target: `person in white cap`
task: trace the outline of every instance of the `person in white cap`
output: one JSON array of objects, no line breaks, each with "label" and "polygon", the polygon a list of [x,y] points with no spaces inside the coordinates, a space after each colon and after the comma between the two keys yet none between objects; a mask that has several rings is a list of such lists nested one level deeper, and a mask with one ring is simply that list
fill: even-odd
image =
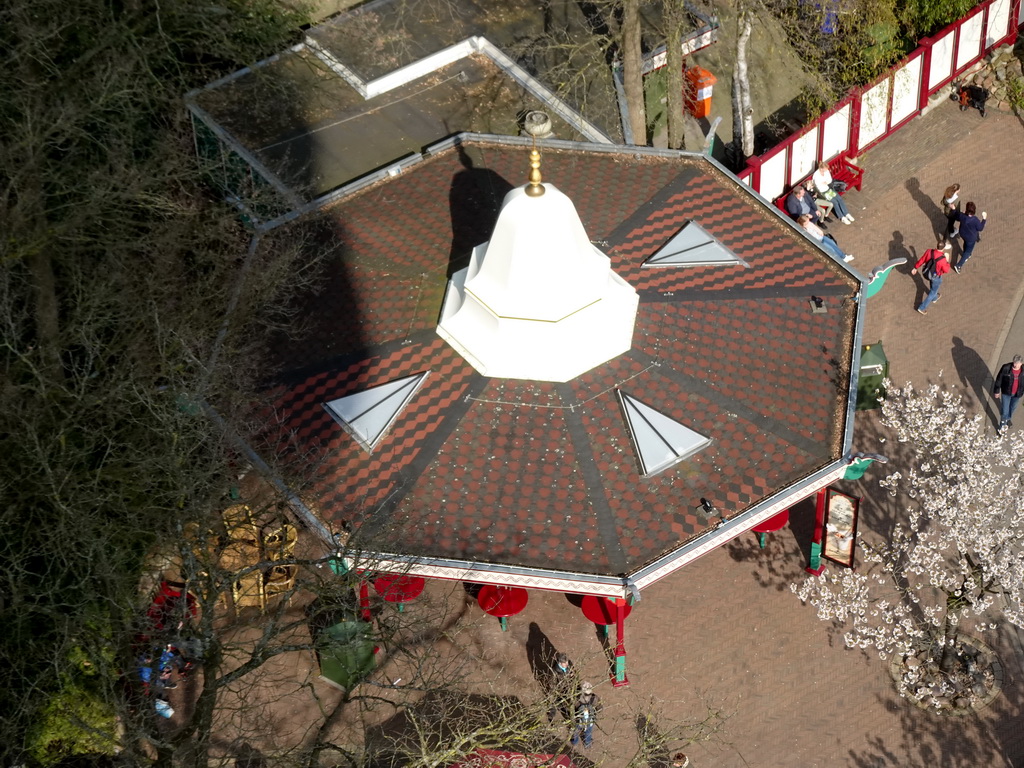
[{"label": "person in white cap", "polygon": [[571,742],[574,746],[582,740],[584,748],[589,748],[592,743],[593,729],[596,722],[597,713],[599,708],[597,695],[593,691],[593,684],[584,681],[581,686],[581,692],[577,700],[574,715],[575,724]]}]

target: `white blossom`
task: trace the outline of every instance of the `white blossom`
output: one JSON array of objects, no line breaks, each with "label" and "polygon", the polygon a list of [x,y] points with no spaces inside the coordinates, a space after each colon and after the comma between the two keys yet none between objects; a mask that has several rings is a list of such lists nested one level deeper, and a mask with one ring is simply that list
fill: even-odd
[{"label": "white blossom", "polygon": [[[937,656],[942,646],[956,647],[957,632],[964,621],[973,620],[978,629],[997,627],[985,614],[997,608],[1000,618],[1024,629],[1024,430],[995,437],[986,432],[983,416],[970,414],[957,393],[934,385],[920,393],[908,385],[902,389],[890,387],[882,408],[882,423],[897,440],[889,443],[891,472],[879,483],[903,504],[891,527],[873,534],[862,524],[860,532],[863,566],[859,571],[835,567],[790,587],[803,602],[813,605],[820,619],[846,624],[845,641],[848,647],[873,648],[882,658],[932,648]],[[951,691],[928,691],[914,697],[941,696]]]}]

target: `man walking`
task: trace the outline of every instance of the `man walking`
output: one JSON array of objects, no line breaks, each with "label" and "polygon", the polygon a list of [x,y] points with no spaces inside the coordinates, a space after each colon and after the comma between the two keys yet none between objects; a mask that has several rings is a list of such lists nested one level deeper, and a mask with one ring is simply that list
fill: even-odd
[{"label": "man walking", "polygon": [[962,240],[962,254],[953,269],[959,274],[972,254],[975,247],[980,240],[981,234],[987,222],[987,212],[982,212],[980,218],[976,216],[976,206],[974,202],[967,202],[963,212],[957,213],[956,219],[959,224],[959,235]]},{"label": "man walking", "polygon": [[573,665],[565,653],[557,653],[555,660],[555,664],[551,669],[548,684],[548,694],[550,698],[550,706],[547,714],[549,722],[553,721],[557,715],[561,715],[564,720],[568,721],[573,712],[573,706],[579,690],[579,681]]},{"label": "man walking", "polygon": [[929,304],[938,300],[943,276],[950,271],[950,265],[948,260],[947,251],[951,250],[951,243],[939,239],[935,249],[927,249],[910,272],[913,276],[920,270],[923,277],[929,280],[930,290],[916,311],[925,316]]},{"label": "man walking", "polygon": [[1003,431],[1008,427],[1012,426],[1012,415],[1024,392],[1024,358],[1020,355],[1015,355],[1011,362],[1003,365],[994,380],[993,394],[1000,405],[1000,419],[999,430]]}]

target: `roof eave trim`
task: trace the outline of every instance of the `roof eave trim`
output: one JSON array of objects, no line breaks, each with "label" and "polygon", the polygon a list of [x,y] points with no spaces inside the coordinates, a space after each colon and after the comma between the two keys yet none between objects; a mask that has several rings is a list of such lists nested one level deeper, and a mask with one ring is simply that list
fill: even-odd
[{"label": "roof eave trim", "polygon": [[356,559],[350,551],[346,556],[354,561],[354,568],[384,572],[393,572],[430,578],[546,590],[624,598],[630,595],[629,585],[633,580],[627,577],[604,576],[567,571],[561,571],[450,559],[410,556],[384,552],[361,551]]},{"label": "roof eave trim", "polygon": [[861,362],[861,350],[864,343],[863,333],[866,311],[866,290],[867,282],[862,279],[861,286],[856,296],[856,318],[852,348],[851,365],[849,375],[845,430],[843,436],[843,455],[848,455],[852,449],[858,385]]},{"label": "roof eave trim", "polygon": [[702,556],[714,550],[751,529],[756,525],[770,518],[842,477],[849,466],[849,460],[845,458],[832,462],[798,483],[750,508],[740,516],[726,521],[714,529],[706,532],[673,552],[662,557],[632,574],[631,579],[638,589],[646,588]]}]

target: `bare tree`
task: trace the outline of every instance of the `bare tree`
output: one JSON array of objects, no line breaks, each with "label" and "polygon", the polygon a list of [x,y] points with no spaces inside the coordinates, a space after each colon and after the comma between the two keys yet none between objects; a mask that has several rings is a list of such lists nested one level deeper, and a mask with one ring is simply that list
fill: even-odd
[{"label": "bare tree", "polygon": [[[695,719],[684,722],[678,722],[666,717],[655,702],[650,701],[644,711],[636,714],[637,749],[626,768],[649,768],[672,765],[676,755],[692,744],[721,739],[730,714],[712,704],[704,703],[704,712]],[[704,701],[703,695],[698,694],[699,698]]]},{"label": "bare tree", "polygon": [[666,31],[666,63],[667,69],[668,147],[672,149],[684,149],[684,91],[683,74],[684,60],[681,49],[685,30],[689,27],[689,18],[685,0],[663,0],[663,14]]},{"label": "bare tree", "polygon": [[[0,227],[0,435],[0,524],[4,526],[0,650],[0,753],[13,765],[29,754],[47,761],[111,741],[99,723],[111,723],[120,694],[120,675],[111,674],[131,636],[141,558],[155,538],[171,535],[175,520],[196,510],[227,483],[227,446],[188,405],[187,394],[205,386],[231,413],[252,372],[251,324],[267,305],[257,300],[234,316],[219,369],[211,374],[204,366],[221,332],[249,237],[231,209],[206,195],[179,105],[184,90],[287,42],[292,17],[259,0],[233,12],[185,0],[162,3],[159,13],[131,4],[116,7],[94,0],[68,5],[44,1],[7,3],[0,13],[0,102]],[[256,277],[248,297],[271,299],[281,291]]]},{"label": "bare tree", "polygon": [[623,0],[622,33],[622,54],[623,84],[629,118],[629,122],[634,144],[647,145],[647,130],[642,69],[642,54],[640,8],[640,0]]}]

